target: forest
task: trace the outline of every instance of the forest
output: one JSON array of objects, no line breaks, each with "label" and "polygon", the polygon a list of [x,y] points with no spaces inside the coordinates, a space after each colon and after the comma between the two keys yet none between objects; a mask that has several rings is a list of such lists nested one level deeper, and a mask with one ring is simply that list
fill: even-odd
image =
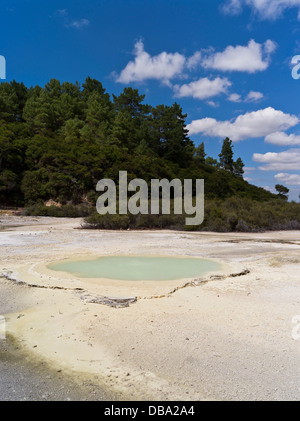
[{"label": "forest", "polygon": [[119,171],[127,171],[129,180],[140,178],[150,183],[151,179],[205,179],[205,219],[203,224],[192,229],[220,231],[257,231],[275,229],[300,229],[300,204],[287,201],[288,188],[277,185],[277,195],[249,183],[243,179],[244,164],[240,156],[235,160],[232,141],[225,135],[218,159],[206,155],[203,141],[197,146],[189,139],[185,115],[179,104],[150,106],[145,103],[145,96],[140,94],[137,90],[127,86],[119,96],[111,95],[104,89],[102,83],[88,77],[83,84],[64,82],[52,79],[43,88],[38,86],[28,88],[23,84],[15,81],[0,83],[0,207],[19,207],[25,215],[85,217],[85,228],[119,229],[150,228],[191,229],[184,225],[185,215],[107,215],[101,216],[96,211],[95,205],[99,195],[95,190],[99,180],[106,178],[118,181]]}]

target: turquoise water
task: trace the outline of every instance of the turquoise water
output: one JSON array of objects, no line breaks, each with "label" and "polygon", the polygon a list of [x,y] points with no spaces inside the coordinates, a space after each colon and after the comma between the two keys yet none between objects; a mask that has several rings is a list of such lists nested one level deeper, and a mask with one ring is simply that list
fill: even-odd
[{"label": "turquoise water", "polygon": [[51,270],[67,272],[75,275],[81,278],[106,278],[115,280],[134,281],[157,281],[176,280],[184,278],[198,277],[210,271],[216,271],[221,269],[219,264],[206,259],[190,258],[158,257],[120,256],[111,256],[107,257],[101,257],[94,260],[82,260],[73,262],[55,263],[48,266]]}]

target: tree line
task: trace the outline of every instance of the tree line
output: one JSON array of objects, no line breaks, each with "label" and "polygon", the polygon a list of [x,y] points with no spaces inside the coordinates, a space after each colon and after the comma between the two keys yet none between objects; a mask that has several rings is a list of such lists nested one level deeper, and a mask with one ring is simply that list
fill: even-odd
[{"label": "tree line", "polygon": [[[145,97],[136,89],[127,86],[120,95],[109,95],[99,81],[88,77],[82,85],[52,79],[43,88],[39,86],[29,88],[17,81],[0,83],[0,206],[26,207],[26,214],[58,216],[87,216],[86,222],[88,227],[99,228],[184,228],[184,215],[164,215],[132,218],[128,216],[109,218],[101,217],[94,211],[98,195],[96,187],[98,181],[106,177],[118,182],[119,171],[128,171],[128,181],[139,177],[150,183],[151,179],[205,179],[205,220],[199,229],[234,231],[238,230],[293,229],[300,228],[299,204],[287,203],[288,188],[277,185],[277,195],[249,183],[243,179],[244,164],[240,156],[235,160],[232,141],[225,134],[218,160],[206,155],[203,141],[197,147],[189,137],[186,127],[186,115],[178,103],[153,106],[145,103]],[[50,201],[56,206],[48,206]]]},{"label": "tree line", "polygon": [[15,81],[0,83],[0,200],[2,205],[26,206],[44,202],[50,199],[61,204],[95,203],[96,197],[95,186],[100,179],[107,178],[117,180],[119,170],[127,171],[130,178],[142,178],[149,182],[152,178],[182,179],[189,178],[204,178],[206,197],[222,199],[233,196],[247,197],[261,201],[274,198],[271,193],[250,184],[243,180],[243,162],[241,158],[233,160],[233,146],[230,139],[225,138],[218,161],[206,155],[203,142],[197,148],[189,136],[186,127],[186,116],[179,104],[150,106],[144,102],[145,96],[140,94],[137,89],[126,87],[120,95],[109,95],[99,81],[88,77],[83,84],[66,82],[62,83],[55,79],[50,80],[43,88],[39,86],[28,88],[23,84]]}]

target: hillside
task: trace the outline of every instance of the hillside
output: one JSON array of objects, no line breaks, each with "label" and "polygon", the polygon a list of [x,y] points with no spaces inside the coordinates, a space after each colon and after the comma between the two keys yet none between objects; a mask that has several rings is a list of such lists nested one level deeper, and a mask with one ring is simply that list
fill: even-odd
[{"label": "hillside", "polygon": [[[95,189],[97,182],[105,177],[118,181],[119,171],[128,171],[128,179],[141,178],[148,182],[152,179],[205,179],[206,219],[201,228],[221,230],[270,229],[275,226],[285,228],[300,228],[299,205],[288,203],[267,191],[250,184],[243,179],[243,163],[241,159],[233,160],[230,140],[224,141],[219,161],[205,155],[204,143],[196,147],[189,138],[185,123],[186,115],[176,102],[172,106],[160,105],[154,107],[146,104],[144,95],[140,95],[137,89],[127,88],[118,96],[108,94],[99,81],[87,77],[84,84],[61,83],[53,79],[42,88],[38,86],[27,88],[22,82],[0,83],[0,206],[18,206],[27,208],[27,213],[43,215],[50,214],[57,216],[86,216],[95,211],[95,204],[99,194]],[[88,221],[89,226],[119,228],[156,226],[158,222],[150,218],[136,220],[116,218],[114,222],[94,214]],[[182,219],[171,217],[160,220],[159,227],[182,227]],[[48,201],[53,201],[57,206],[45,207]],[[256,216],[249,217],[250,208]]]}]

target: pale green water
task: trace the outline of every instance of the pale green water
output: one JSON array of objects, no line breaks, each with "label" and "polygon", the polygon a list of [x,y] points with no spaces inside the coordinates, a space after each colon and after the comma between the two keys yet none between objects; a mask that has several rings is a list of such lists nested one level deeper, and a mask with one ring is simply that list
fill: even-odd
[{"label": "pale green water", "polygon": [[48,267],[52,270],[67,272],[75,275],[81,278],[106,278],[115,280],[134,281],[155,281],[176,280],[184,278],[198,277],[210,271],[217,271],[221,268],[218,263],[203,259],[192,258],[156,257],[122,256],[112,256],[108,257],[103,257],[93,260],[84,260],[80,261],[50,264]]}]

